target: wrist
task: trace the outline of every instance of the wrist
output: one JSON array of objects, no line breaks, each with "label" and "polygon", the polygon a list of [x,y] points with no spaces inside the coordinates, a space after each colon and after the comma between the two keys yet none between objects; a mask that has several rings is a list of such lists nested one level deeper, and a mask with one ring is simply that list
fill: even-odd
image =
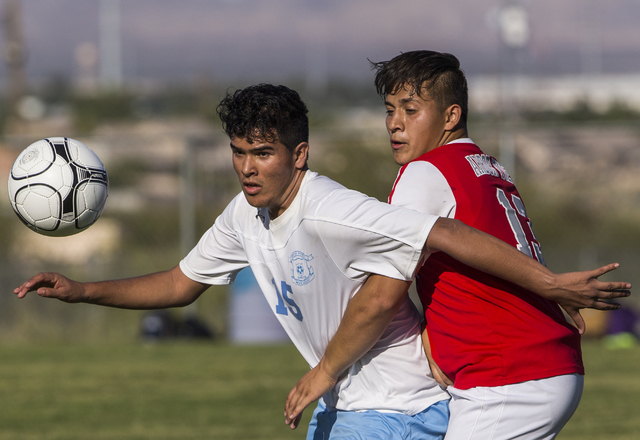
[{"label": "wrist", "polygon": [[554,299],[554,293],[560,286],[559,278],[557,274],[550,272],[542,275],[540,279],[541,289],[535,293],[539,294],[539,295],[548,299]]},{"label": "wrist", "polygon": [[96,302],[95,294],[94,296],[93,292],[92,287],[94,283],[77,282],[78,297],[78,301],[84,303],[90,303],[92,304]]},{"label": "wrist", "polygon": [[318,372],[328,378],[332,380],[337,381],[339,376],[341,375],[344,370],[344,368],[341,369],[339,366],[333,365],[324,357],[320,361],[318,365]]}]

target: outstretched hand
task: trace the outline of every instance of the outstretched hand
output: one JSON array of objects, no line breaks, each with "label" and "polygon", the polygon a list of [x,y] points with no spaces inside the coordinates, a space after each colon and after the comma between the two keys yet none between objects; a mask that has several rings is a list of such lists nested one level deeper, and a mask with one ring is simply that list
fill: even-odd
[{"label": "outstretched hand", "polygon": [[585,323],[579,311],[584,308],[588,308],[600,310],[615,310],[620,308],[620,304],[609,302],[609,300],[626,297],[630,295],[631,284],[626,282],[603,282],[598,280],[599,277],[619,267],[619,263],[613,263],[594,270],[578,272],[563,273],[555,276],[555,284],[547,298],[556,301],[567,313],[572,318],[581,335],[585,330]]},{"label": "outstretched hand", "polygon": [[289,393],[285,406],[285,423],[295,430],[299,423],[305,408],[314,401],[321,397],[335,386],[337,379],[332,377],[324,372],[321,368],[321,364],[319,364],[304,375]]},{"label": "outstretched hand", "polygon": [[67,302],[79,302],[83,299],[84,290],[81,283],[69,279],[57,273],[48,272],[50,273],[40,273],[34,276],[13,291],[19,298],[23,298],[31,291],[35,291],[41,297],[55,298]]}]

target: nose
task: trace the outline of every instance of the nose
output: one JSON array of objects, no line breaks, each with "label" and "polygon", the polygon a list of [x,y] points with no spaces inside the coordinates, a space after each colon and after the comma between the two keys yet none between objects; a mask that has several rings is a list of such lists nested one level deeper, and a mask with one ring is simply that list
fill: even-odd
[{"label": "nose", "polygon": [[254,162],[252,159],[251,155],[246,155],[242,163],[241,170],[242,174],[246,177],[253,175],[255,172]]},{"label": "nose", "polygon": [[400,112],[396,111],[392,111],[387,114],[386,121],[387,128],[390,133],[393,133],[397,131],[402,131],[403,127],[403,122],[400,116]]}]

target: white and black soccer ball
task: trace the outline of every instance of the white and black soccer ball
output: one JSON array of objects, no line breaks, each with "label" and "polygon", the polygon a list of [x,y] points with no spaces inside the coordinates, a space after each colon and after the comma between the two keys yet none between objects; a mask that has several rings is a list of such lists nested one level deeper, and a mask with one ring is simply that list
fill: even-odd
[{"label": "white and black soccer ball", "polygon": [[108,195],[108,178],[105,168],[96,154],[81,142],[66,137],[52,137],[35,142],[22,151],[13,164],[9,178],[8,188],[11,205],[22,222],[35,232],[49,236],[67,236],[80,232],[93,224],[103,212]]}]

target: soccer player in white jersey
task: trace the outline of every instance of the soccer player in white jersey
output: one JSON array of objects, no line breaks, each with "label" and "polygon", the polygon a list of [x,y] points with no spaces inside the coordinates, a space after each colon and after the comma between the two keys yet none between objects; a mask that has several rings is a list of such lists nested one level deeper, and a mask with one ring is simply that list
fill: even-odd
[{"label": "soccer player in white jersey", "polygon": [[[211,285],[232,283],[239,270],[250,266],[272,310],[306,361],[313,368],[322,357],[350,301],[370,274],[377,274],[366,287],[389,297],[398,297],[397,289],[405,292],[426,251],[444,251],[470,265],[540,293],[599,296],[609,289],[626,287],[626,283],[599,283],[591,273],[553,274],[543,266],[496,239],[453,220],[439,218],[403,208],[394,207],[348,189],[307,169],[308,131],[307,109],[296,92],[286,87],[261,84],[230,93],[217,108],[225,131],[229,135],[234,166],[243,191],[231,202],[191,252],[174,269],[130,279],[98,282],[76,282],[55,273],[39,273],[14,290],[19,298],[34,290],[39,296],[118,307],[143,309],[182,306],[192,302]],[[442,439],[448,420],[447,396],[431,377],[421,341],[419,318],[407,299],[394,303],[394,316],[380,340],[324,394],[309,428],[308,439],[376,438],[383,439]]]},{"label": "soccer player in white jersey", "polygon": [[[601,302],[576,304],[572,298],[542,297],[471,268],[442,253],[431,255],[417,275],[417,290],[424,308],[429,340],[425,345],[437,363],[432,369],[453,396],[450,403],[451,418],[446,440],[553,439],[576,409],[581,396],[584,370],[580,350],[580,334],[585,325],[577,309],[586,305],[606,310],[616,307]],[[468,138],[466,125],[467,105],[467,83],[458,61],[453,55],[427,51],[403,53],[390,61],[377,64],[376,86],[387,107],[386,121],[395,162],[402,165],[389,199],[392,204],[443,217],[455,218],[496,237],[543,263],[540,246],[534,235],[521,198],[506,170],[493,158],[485,154]],[[333,341],[320,365],[326,367],[312,372],[293,391],[285,407],[292,418],[297,416],[296,405],[304,406],[347,365],[370,345],[360,330],[364,323],[370,327],[382,314],[366,316],[365,309],[354,316],[348,315],[359,300],[370,303],[375,299],[355,296],[335,341],[349,340],[352,352],[333,350]],[[563,306],[579,327],[580,331],[566,321],[558,304]]]}]

